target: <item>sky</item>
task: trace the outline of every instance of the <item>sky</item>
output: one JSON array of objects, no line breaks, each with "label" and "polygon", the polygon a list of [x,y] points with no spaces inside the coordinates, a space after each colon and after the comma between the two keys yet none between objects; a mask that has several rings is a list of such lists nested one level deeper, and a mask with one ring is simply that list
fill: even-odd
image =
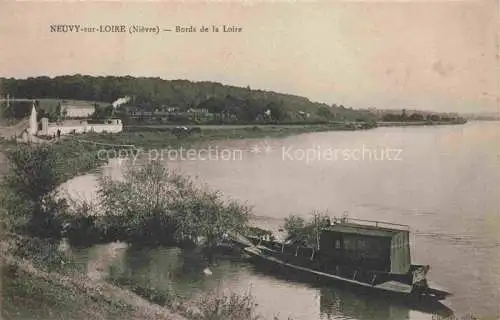
[{"label": "sky", "polygon": [[[275,1],[217,2],[173,1],[125,2],[47,2],[0,1],[0,77],[14,77],[18,78],[72,74],[146,76],[197,81],[215,81],[227,84],[301,95],[315,101],[340,104],[353,108],[411,109],[458,112],[500,112],[499,87],[498,19],[500,15],[497,0],[431,1],[307,1],[297,2]],[[77,24],[82,26],[119,25],[142,25],[174,30],[158,34],[100,33],[50,33],[50,24]],[[244,30],[239,33],[202,33],[198,30],[202,26],[239,26]],[[197,33],[176,33],[175,26],[198,27]]]}]

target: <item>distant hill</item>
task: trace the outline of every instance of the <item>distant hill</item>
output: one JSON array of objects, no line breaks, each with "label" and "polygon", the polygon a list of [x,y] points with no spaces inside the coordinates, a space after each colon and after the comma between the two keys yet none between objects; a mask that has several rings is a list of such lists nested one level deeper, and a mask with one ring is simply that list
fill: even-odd
[{"label": "distant hill", "polygon": [[164,110],[171,108],[186,110],[193,108],[204,108],[215,113],[225,112],[233,114],[242,121],[250,122],[265,114],[269,109],[274,120],[282,122],[290,121],[311,120],[323,120],[327,121],[344,120],[371,120],[375,118],[370,112],[334,105],[311,101],[307,98],[294,95],[262,90],[232,86],[214,82],[194,82],[186,80],[166,80],[158,78],[114,77],[99,77],[80,75],[50,77],[40,77],[24,79],[0,78],[0,93],[16,97],[39,99],[65,99],[89,101],[99,101],[108,105],[122,97],[131,96],[130,101],[125,104],[152,110]]}]

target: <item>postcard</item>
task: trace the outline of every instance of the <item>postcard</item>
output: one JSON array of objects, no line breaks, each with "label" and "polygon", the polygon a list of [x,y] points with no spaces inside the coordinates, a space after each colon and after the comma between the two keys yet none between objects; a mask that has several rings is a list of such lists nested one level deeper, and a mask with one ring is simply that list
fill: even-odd
[{"label": "postcard", "polygon": [[500,319],[500,153],[499,2],[494,0],[263,1],[60,1],[0,1],[0,319],[86,319],[287,320],[351,319],[355,320]]}]

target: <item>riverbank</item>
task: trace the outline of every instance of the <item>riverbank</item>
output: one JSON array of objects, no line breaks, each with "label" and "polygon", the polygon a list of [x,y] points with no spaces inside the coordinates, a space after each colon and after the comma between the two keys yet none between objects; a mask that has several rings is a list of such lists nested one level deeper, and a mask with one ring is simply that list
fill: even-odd
[{"label": "riverbank", "polygon": [[[52,149],[57,156],[58,180],[62,183],[72,178],[90,172],[107,162],[98,156],[99,151],[112,149],[117,150],[126,148],[140,149],[146,151],[151,149],[180,148],[195,148],[204,143],[215,141],[239,139],[278,138],[298,134],[329,131],[357,130],[362,129],[347,123],[334,123],[330,124],[292,125],[230,126],[203,126],[199,131],[188,134],[175,134],[170,126],[145,126],[126,128],[122,133],[104,134],[91,133],[65,136],[47,146]],[[0,153],[7,149],[15,147],[17,142],[5,139],[1,139],[0,144]],[[0,161],[0,174],[5,171],[6,161]]]},{"label": "riverbank", "polygon": [[256,306],[250,294],[225,294],[217,291],[201,292],[194,297],[184,297],[171,290],[160,289],[153,283],[146,284],[137,282],[128,275],[114,275],[108,260],[99,271],[103,276],[97,277],[89,277],[89,266],[79,264],[71,254],[71,249],[63,246],[61,242],[55,242],[29,237],[10,234],[0,241],[0,257],[2,293],[0,297],[1,312],[0,317],[13,320],[35,319],[39,320],[66,319],[82,320],[107,319],[203,320],[224,319],[252,320],[261,319],[256,313]]},{"label": "riverbank", "polygon": [[[94,281],[82,274],[75,272],[71,274],[64,274],[60,272],[61,268],[53,264],[57,263],[64,264],[67,260],[54,261],[62,257],[56,250],[47,252],[51,257],[29,252],[30,257],[25,257],[21,254],[12,254],[12,239],[7,240],[3,239],[1,243],[0,257],[2,293],[0,297],[1,315],[7,319],[73,319],[77,320],[112,319],[157,319],[186,320],[186,318],[150,302],[140,296],[101,280]],[[37,240],[25,238],[23,242],[32,244]],[[37,246],[37,250],[46,248]]]},{"label": "riverbank", "polygon": [[[357,126],[347,123],[330,123],[328,124],[288,125],[238,125],[190,126],[187,128],[198,128],[190,133],[176,132],[175,129],[184,127],[163,125],[153,126],[136,126],[126,127],[123,133],[102,135],[87,135],[86,139],[99,143],[103,143],[125,145],[133,145],[144,149],[161,148],[181,146],[185,148],[209,141],[240,139],[277,138],[298,134],[315,132],[332,131],[345,131],[362,130],[361,126]],[[368,129],[372,127],[364,127],[364,129]]]}]

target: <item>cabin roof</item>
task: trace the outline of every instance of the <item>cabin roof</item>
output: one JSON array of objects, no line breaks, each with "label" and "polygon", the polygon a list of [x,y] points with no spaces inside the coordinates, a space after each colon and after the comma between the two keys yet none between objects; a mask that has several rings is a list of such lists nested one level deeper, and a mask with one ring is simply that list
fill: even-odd
[{"label": "cabin roof", "polygon": [[326,231],[331,231],[335,232],[353,234],[370,236],[383,237],[387,237],[392,238],[396,234],[403,232],[408,232],[404,230],[386,228],[350,223],[341,223],[339,224],[334,224],[323,230]]}]

